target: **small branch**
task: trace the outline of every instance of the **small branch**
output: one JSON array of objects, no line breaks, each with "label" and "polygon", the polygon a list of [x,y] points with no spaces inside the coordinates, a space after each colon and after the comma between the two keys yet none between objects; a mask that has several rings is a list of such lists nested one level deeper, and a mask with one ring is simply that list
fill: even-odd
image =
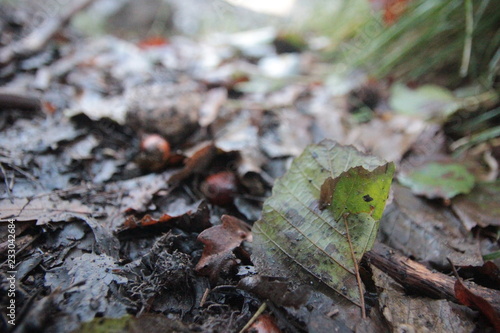
[{"label": "small branch", "polygon": [[241,333],[242,333],[246,331],[257,319],[265,310],[267,306],[267,302],[263,302],[256,312],[243,328],[238,332]]},{"label": "small branch", "polygon": [[346,232],[349,245],[352,258],[354,264],[354,268],[356,276],[360,298],[360,305],[363,319],[366,319],[366,312],[365,307],[363,286],[359,272],[359,267],[355,256],[354,253],[351,240],[347,221],[347,216],[346,213],[343,217],[346,229]]},{"label": "small branch", "polygon": [[[376,244],[373,249],[365,254],[364,259],[365,260],[384,272],[408,290],[413,290],[431,297],[436,298],[447,299],[456,303],[461,304],[456,298],[454,289],[455,279],[442,273],[433,272],[423,265],[405,257],[389,247],[382,244]],[[496,311],[500,311],[500,291],[472,284],[468,287],[472,292],[488,301]]]},{"label": "small branch", "polygon": [[39,98],[33,96],[27,95],[18,94],[14,93],[0,92],[0,109],[13,109],[36,110],[41,110],[41,103]]},{"label": "small branch", "polygon": [[73,16],[90,5],[95,0],[80,0],[75,5],[70,7],[60,16],[48,19],[38,28],[34,30],[26,37],[16,42],[6,46],[0,49],[0,66],[4,66],[8,64],[17,57],[25,58],[38,52],[44,48],[47,44],[56,34],[61,28],[68,24]]}]

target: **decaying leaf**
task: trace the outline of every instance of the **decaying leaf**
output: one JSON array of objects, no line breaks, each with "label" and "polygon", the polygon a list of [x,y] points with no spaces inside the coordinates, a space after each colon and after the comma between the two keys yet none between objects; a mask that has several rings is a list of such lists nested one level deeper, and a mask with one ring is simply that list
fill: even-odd
[{"label": "decaying leaf", "polygon": [[450,211],[441,205],[435,205],[422,198],[416,196],[407,188],[394,183],[392,187],[394,195],[394,201],[388,206],[380,223],[381,227],[380,233],[384,242],[388,245],[421,262],[428,262],[435,267],[448,267],[446,259],[448,257],[459,266],[479,266],[483,264],[479,247],[479,241],[464,231],[460,222]]},{"label": "decaying leaf", "polygon": [[267,276],[253,275],[241,279],[238,284],[238,288],[253,292],[255,294],[265,299],[269,299],[279,305],[298,308],[308,300],[310,292],[310,288],[307,286],[302,286],[294,290],[290,290],[287,279],[279,278],[275,278]]},{"label": "decaying leaf", "polygon": [[425,196],[431,199],[438,198],[449,199],[461,193],[469,193],[473,187],[475,182],[475,178],[467,169],[464,165],[457,163],[446,161],[431,161],[406,172],[399,174],[398,179],[400,183],[412,189],[414,193]]},{"label": "decaying leaf", "polygon": [[475,294],[470,290],[466,287],[459,277],[452,263],[451,262],[454,273],[457,279],[454,286],[455,296],[461,303],[465,305],[479,310],[482,314],[486,316],[495,329],[496,332],[500,332],[500,317],[491,304],[487,300],[482,297]]},{"label": "decaying leaf", "polygon": [[474,315],[473,311],[465,307],[444,299],[439,299],[433,300],[422,297],[407,295],[402,287],[393,280],[383,271],[372,265],[373,279],[379,293],[378,298],[383,315],[391,327],[393,332],[430,332],[429,328],[432,327],[432,332],[454,332],[467,333],[473,331],[474,325],[472,322]]},{"label": "decaying leaf", "polygon": [[[360,286],[356,279],[357,264],[363,255],[373,244],[378,226],[377,220],[385,205],[394,169],[393,164],[386,164],[377,157],[364,154],[351,147],[341,146],[330,140],[324,140],[319,144],[310,146],[295,160],[287,173],[274,184],[273,195],[264,203],[262,219],[253,224],[254,242],[252,259],[260,274],[289,278],[297,285],[307,284],[330,295],[339,294],[356,304],[360,305]],[[332,206],[322,210],[321,189],[326,180],[330,185],[335,185],[332,194]],[[328,177],[334,181],[327,181]]]},{"label": "decaying leaf", "polygon": [[500,196],[500,181],[478,184],[469,194],[457,197],[453,199],[453,210],[469,230],[478,225],[482,227],[486,227],[490,225],[496,226],[500,226],[500,206],[498,203],[498,199]]},{"label": "decaying leaf", "polygon": [[250,231],[250,226],[244,222],[232,216],[224,215],[221,218],[222,224],[214,226],[205,230],[199,234],[198,239],[205,245],[202,256],[195,269],[201,274],[210,276],[211,281],[217,281],[220,272],[229,269],[237,263],[233,250],[240,246],[243,241],[252,241],[252,235]]}]

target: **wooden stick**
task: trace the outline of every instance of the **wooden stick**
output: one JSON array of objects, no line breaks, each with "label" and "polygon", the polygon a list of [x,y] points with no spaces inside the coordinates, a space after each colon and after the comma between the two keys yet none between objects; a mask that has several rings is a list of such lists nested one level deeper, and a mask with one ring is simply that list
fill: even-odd
[{"label": "wooden stick", "polygon": [[[451,277],[441,273],[430,271],[427,267],[408,258],[398,253],[394,250],[382,244],[376,244],[373,249],[365,254],[363,259],[367,262],[372,264],[379,269],[386,273],[409,291],[416,291],[420,294],[424,294],[431,297],[446,299],[460,304],[456,298],[454,290],[455,279]],[[467,286],[472,292],[488,301],[496,311],[500,311],[500,291],[480,286],[473,284]]]},{"label": "wooden stick", "polygon": [[41,103],[39,98],[29,95],[23,95],[21,94],[4,92],[0,91],[0,110],[5,109],[12,109],[35,110],[41,110]]},{"label": "wooden stick", "polygon": [[344,214],[343,218],[344,220],[348,242],[350,249],[352,259],[354,264],[354,268],[357,281],[360,298],[360,304],[362,316],[363,319],[366,319],[366,314],[364,298],[364,293],[363,286],[359,272],[359,268],[353,249],[352,242],[350,236],[348,224],[347,219],[348,214]]}]

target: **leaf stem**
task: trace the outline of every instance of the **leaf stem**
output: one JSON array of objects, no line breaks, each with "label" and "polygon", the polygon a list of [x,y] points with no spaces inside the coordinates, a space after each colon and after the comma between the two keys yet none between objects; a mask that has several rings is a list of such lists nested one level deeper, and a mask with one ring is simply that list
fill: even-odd
[{"label": "leaf stem", "polygon": [[360,277],[358,264],[354,253],[352,244],[350,236],[349,229],[347,221],[347,218],[349,214],[344,214],[343,217],[345,225],[348,242],[350,249],[351,254],[354,265],[354,269],[357,281],[360,297],[360,305],[363,319],[366,319],[366,314],[364,298],[364,293],[363,291],[361,277]]},{"label": "leaf stem", "polygon": [[263,302],[256,312],[243,328],[238,332],[241,333],[242,333],[248,329],[257,319],[265,310],[267,306],[267,302]]}]

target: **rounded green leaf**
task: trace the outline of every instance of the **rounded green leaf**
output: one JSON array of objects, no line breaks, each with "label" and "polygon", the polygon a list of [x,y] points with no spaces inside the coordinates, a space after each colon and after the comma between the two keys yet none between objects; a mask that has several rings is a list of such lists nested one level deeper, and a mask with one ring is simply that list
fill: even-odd
[{"label": "rounded green leaf", "polygon": [[438,198],[449,199],[459,194],[465,193],[469,193],[473,187],[475,182],[475,178],[467,169],[464,165],[458,163],[442,162],[431,162],[421,165],[407,172],[400,174],[398,177],[399,182],[403,185],[410,188],[414,194],[423,195],[431,199]]}]

